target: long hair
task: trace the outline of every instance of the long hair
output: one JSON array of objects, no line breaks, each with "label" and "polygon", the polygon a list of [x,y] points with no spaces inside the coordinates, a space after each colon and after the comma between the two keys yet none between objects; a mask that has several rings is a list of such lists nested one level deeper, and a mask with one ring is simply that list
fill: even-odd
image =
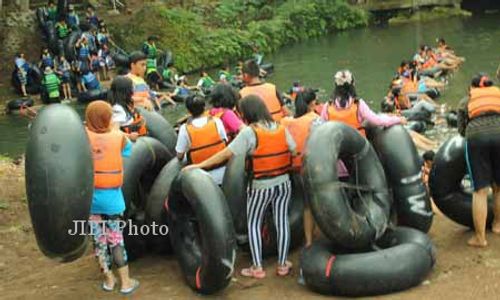
[{"label": "long hair", "polygon": [[233,109],[235,106],[239,98],[239,94],[228,84],[217,84],[213,89],[210,94],[210,102],[213,107],[218,108],[222,108]]},{"label": "long hair", "polygon": [[471,87],[477,88],[482,87],[488,87],[493,85],[493,81],[490,79],[486,73],[479,73],[472,78],[471,83]]},{"label": "long hair", "polygon": [[263,101],[259,96],[253,95],[248,95],[242,99],[239,103],[239,110],[242,115],[243,120],[248,124],[251,124],[259,122],[270,123],[274,122],[272,117]]},{"label": "long hair", "polygon": [[309,104],[315,100],[316,100],[316,94],[314,90],[308,88],[301,92],[297,93],[297,95],[295,101],[295,118],[298,118],[308,113],[309,108]]},{"label": "long hair", "polygon": [[113,79],[110,89],[108,92],[108,102],[112,105],[118,104],[122,106],[128,114],[132,114],[130,107],[133,103],[132,97],[133,93],[133,83],[131,79],[125,76],[118,76]]},{"label": "long hair", "polygon": [[341,107],[345,108],[349,102],[350,99],[352,98],[356,100],[357,96],[354,85],[355,81],[353,74],[348,70],[342,70],[337,72],[334,76],[335,87],[333,91],[331,96],[331,100],[332,104],[335,104],[335,101],[338,101]]}]

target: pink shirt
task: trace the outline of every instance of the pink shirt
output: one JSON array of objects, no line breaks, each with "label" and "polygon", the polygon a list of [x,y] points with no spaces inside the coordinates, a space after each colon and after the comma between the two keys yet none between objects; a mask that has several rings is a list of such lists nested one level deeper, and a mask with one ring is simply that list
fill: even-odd
[{"label": "pink shirt", "polygon": [[239,132],[239,129],[243,124],[242,120],[239,118],[233,110],[225,108],[212,108],[210,111],[210,115],[214,116],[215,115],[223,111],[225,112],[221,115],[221,119],[224,125],[227,134],[230,135],[234,133],[235,134]]},{"label": "pink shirt", "polygon": [[[358,120],[361,124],[365,121],[373,125],[378,126],[389,127],[401,123],[400,117],[387,115],[383,114],[377,114],[371,110],[364,100],[360,99],[359,101],[358,114]],[[348,171],[344,163],[340,160],[338,160],[337,163],[338,177],[344,177],[349,176]],[[328,102],[324,104],[321,114],[321,118],[324,120],[328,120],[328,107],[329,103]],[[353,104],[353,100],[351,97],[350,101],[349,106]],[[337,107],[340,107],[339,102],[335,101]]]}]

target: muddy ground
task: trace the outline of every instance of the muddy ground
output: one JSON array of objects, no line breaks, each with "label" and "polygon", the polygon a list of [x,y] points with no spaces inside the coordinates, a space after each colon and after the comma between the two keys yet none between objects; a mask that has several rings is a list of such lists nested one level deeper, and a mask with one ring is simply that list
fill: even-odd
[{"label": "muddy ground", "polygon": [[[17,165],[8,161],[0,161],[0,299],[123,299],[117,292],[111,294],[101,291],[99,287],[101,282],[97,265],[90,252],[85,256],[74,262],[66,264],[60,264],[44,257],[37,247],[29,217],[24,189],[24,168],[21,161]],[[434,270],[421,285],[406,291],[381,297],[387,299],[499,299],[500,269],[500,236],[489,235],[490,246],[485,249],[474,249],[466,246],[466,239],[472,235],[470,231],[437,213],[430,234],[437,248],[437,263]],[[236,275],[229,287],[215,296],[203,297],[192,292],[183,280],[179,267],[174,257],[145,257],[130,264],[131,274],[141,282],[141,287],[130,299],[192,299],[197,298],[220,299],[270,299],[274,298],[291,299],[322,299],[327,297],[316,294],[297,284],[297,275],[296,268],[290,277],[283,279],[274,276],[274,260],[266,260],[268,278],[260,281],[246,279]],[[240,252],[237,264],[238,269],[248,264],[250,260],[249,256]],[[298,263],[298,251],[294,251],[290,257],[296,266]]]}]

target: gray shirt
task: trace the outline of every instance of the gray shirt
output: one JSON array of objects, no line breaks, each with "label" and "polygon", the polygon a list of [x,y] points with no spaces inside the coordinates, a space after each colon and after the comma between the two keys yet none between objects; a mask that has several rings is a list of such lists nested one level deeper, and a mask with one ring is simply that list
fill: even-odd
[{"label": "gray shirt", "polygon": [[[248,156],[252,154],[255,150],[256,146],[256,137],[254,132],[251,127],[248,126],[243,129],[240,132],[232,142],[228,146],[229,150],[235,155],[243,155]],[[253,188],[258,189],[267,189],[287,181],[289,177],[288,173],[271,178],[261,179],[253,179]],[[285,133],[286,139],[290,152],[294,152],[296,148],[296,144],[291,135],[286,128]],[[258,126],[269,129],[274,130],[277,128],[277,124],[273,123],[266,125],[259,123]]]}]

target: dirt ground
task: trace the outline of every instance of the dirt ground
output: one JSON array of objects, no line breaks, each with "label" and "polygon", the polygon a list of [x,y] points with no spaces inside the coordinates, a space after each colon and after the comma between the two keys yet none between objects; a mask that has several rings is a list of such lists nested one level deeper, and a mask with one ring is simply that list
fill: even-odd
[{"label": "dirt ground", "polygon": [[[18,165],[5,161],[0,161],[0,293],[2,299],[123,299],[118,293],[107,293],[100,290],[100,279],[97,264],[90,253],[74,262],[66,264],[60,264],[45,258],[38,249],[30,222],[24,188],[24,168],[21,161]],[[437,213],[430,234],[438,250],[437,263],[434,270],[420,286],[403,292],[380,297],[386,299],[498,299],[500,278],[500,236],[489,235],[490,246],[485,249],[474,249],[466,246],[466,239],[472,235],[470,231]],[[174,257],[147,257],[131,263],[131,274],[141,282],[141,288],[129,298],[136,299],[184,299],[203,298],[190,290],[184,282],[178,265]],[[215,299],[267,299],[274,298],[305,299],[321,299],[326,297],[313,293],[297,283],[297,271],[286,279],[277,278],[274,274],[274,260],[267,260],[268,276],[265,280],[259,281],[246,279],[237,275],[226,289],[214,296],[204,298]],[[249,264],[249,255],[240,253],[237,264],[239,268]],[[296,266],[298,263],[298,250],[292,253],[291,258]]]}]

